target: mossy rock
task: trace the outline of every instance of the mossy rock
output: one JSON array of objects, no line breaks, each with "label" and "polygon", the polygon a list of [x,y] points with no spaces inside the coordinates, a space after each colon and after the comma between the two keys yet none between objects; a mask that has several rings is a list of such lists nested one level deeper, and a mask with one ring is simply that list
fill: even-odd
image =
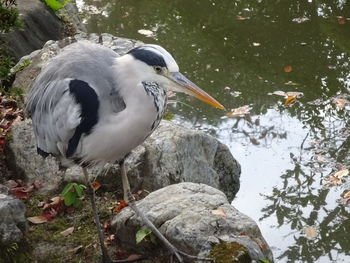
[{"label": "mossy rock", "polygon": [[252,262],[252,260],[246,247],[245,247],[239,243],[235,242],[226,242],[228,243],[223,243],[215,245],[213,249],[211,251],[209,257],[215,260],[216,263],[248,263]]}]

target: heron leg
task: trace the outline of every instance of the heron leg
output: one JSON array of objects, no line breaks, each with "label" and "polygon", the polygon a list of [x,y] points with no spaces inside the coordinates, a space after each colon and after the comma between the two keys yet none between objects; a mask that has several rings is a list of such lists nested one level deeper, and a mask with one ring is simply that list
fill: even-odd
[{"label": "heron leg", "polygon": [[95,191],[92,186],[88,176],[88,173],[86,168],[82,168],[86,183],[88,187],[88,191],[92,207],[93,215],[97,230],[101,249],[102,253],[102,257],[103,263],[108,263],[112,262],[109,256],[106,248],[104,244],[104,236],[102,231],[99,217],[98,212],[96,205],[95,198]]},{"label": "heron leg", "polygon": [[122,179],[124,194],[124,198],[126,202],[127,202],[129,206],[143,221],[149,228],[163,243],[177,259],[180,262],[184,262],[177,248],[170,243],[164,236],[147,217],[136,205],[136,201],[134,197],[131,192],[129,182],[127,176],[124,160],[124,159],[118,164],[120,164]]}]

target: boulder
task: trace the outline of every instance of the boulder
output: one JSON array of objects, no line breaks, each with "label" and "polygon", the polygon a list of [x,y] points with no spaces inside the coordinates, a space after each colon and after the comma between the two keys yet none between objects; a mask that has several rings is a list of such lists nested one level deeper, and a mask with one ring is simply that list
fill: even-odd
[{"label": "boulder", "polygon": [[[174,184],[151,193],[146,197],[137,203],[137,205],[173,245],[184,252],[193,255],[201,257],[213,257],[219,260],[220,254],[231,257],[235,254],[243,260],[219,261],[217,262],[259,262],[259,259],[266,259],[273,263],[271,250],[262,236],[257,224],[247,216],[241,213],[229,203],[224,193],[212,187],[203,184],[187,183]],[[146,238],[137,246],[135,238],[137,232],[145,227],[140,218],[129,208],[125,208],[113,218],[112,226],[115,230],[121,246],[125,249],[133,249],[146,254],[149,250],[154,255],[162,255],[168,253],[163,246],[155,245]],[[163,262],[166,260],[157,256],[152,262]],[[222,253],[217,253],[218,249]]]},{"label": "boulder", "polygon": [[69,3],[57,12],[52,11],[42,0],[21,0],[17,2],[17,8],[19,12],[23,28],[17,29],[5,34],[0,34],[0,44],[3,44],[6,48],[7,53],[18,61],[22,57],[35,50],[40,49],[49,40],[57,40],[69,35],[74,34],[79,31],[84,31],[86,30],[78,15],[78,11],[74,3]]},{"label": "boulder", "polygon": [[5,246],[13,243],[17,243],[21,241],[23,237],[23,233],[27,230],[28,226],[27,221],[25,215],[25,210],[26,212],[25,206],[23,202],[9,195],[6,187],[0,184],[0,247],[1,245]]},{"label": "boulder", "polygon": [[[128,173],[131,183],[132,190],[145,189],[152,191],[171,184],[187,181],[207,184],[220,189],[232,200],[239,188],[240,165],[233,157],[228,148],[213,137],[202,132],[185,128],[167,121],[162,121],[161,125],[142,145],[135,149],[127,159]],[[7,148],[8,160],[19,176],[24,173],[28,181],[39,180],[43,185],[41,191],[48,192],[55,191],[62,181],[82,181],[82,170],[76,167],[68,170],[63,174],[54,158],[50,157],[45,160],[36,154],[35,139],[29,119],[12,128],[12,137]],[[117,54],[122,55],[134,47],[141,44],[141,42],[120,38],[107,34],[97,35],[93,34],[89,35],[82,33],[74,37],[70,37],[60,41],[48,41],[42,49],[22,58],[16,67],[18,68],[25,59],[32,62],[17,72],[13,86],[28,92],[35,78],[48,60],[60,52],[61,48],[80,39],[86,39],[95,43],[99,43],[113,49]],[[104,169],[100,167],[89,170],[92,176],[102,175],[99,179],[108,190],[120,189],[121,180],[116,177],[119,173],[119,165],[110,165]]]}]

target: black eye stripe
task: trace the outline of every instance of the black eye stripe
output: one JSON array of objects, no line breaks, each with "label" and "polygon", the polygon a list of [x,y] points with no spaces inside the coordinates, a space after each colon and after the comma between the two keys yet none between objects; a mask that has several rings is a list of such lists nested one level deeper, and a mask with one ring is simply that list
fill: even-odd
[{"label": "black eye stripe", "polygon": [[139,60],[142,61],[150,66],[157,66],[167,68],[166,62],[165,61],[163,57],[157,53],[152,51],[152,50],[145,49],[138,47],[140,48],[136,48],[129,51],[128,54],[131,54],[134,58]]}]

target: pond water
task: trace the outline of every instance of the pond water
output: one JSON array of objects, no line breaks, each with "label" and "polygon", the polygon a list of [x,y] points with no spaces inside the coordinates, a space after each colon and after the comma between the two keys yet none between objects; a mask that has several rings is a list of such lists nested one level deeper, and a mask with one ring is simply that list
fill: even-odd
[{"label": "pond water", "polygon": [[[242,164],[241,188],[233,203],[235,207],[255,220],[273,251],[276,262],[350,262],[350,210],[341,196],[350,188],[345,176],[339,185],[328,185],[327,176],[350,167],[350,41],[350,2],[345,0],[317,1],[286,0],[282,1],[180,0],[167,1],[155,0],[128,0],[110,1],[77,0],[79,8],[89,32],[106,33],[162,45],[173,54],[185,75],[220,101],[229,110],[249,104],[251,114],[236,118],[227,118],[225,112],[210,107],[194,99],[179,95],[176,100],[185,102],[172,104],[168,110],[174,113],[174,121],[206,131],[228,145],[233,155]],[[291,104],[285,106],[285,97],[270,94],[276,91],[304,93]]]}]

